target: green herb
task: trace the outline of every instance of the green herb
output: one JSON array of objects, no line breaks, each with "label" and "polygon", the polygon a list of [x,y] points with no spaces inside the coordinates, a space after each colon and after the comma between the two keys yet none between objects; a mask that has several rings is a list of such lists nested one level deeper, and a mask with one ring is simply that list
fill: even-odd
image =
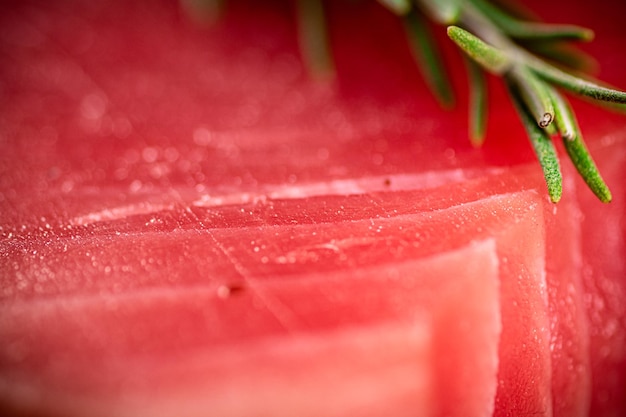
[{"label": "green herb", "polygon": [[562,194],[562,182],[557,155],[550,137],[560,133],[570,159],[592,191],[604,202],[611,202],[611,193],[601,177],[582,139],[575,116],[555,86],[595,100],[621,104],[626,102],[626,93],[603,85],[596,81],[576,75],[568,69],[577,71],[592,66],[590,57],[570,48],[566,41],[589,41],[594,37],[591,30],[572,25],[554,25],[537,22],[520,13],[485,0],[378,0],[382,5],[403,18],[410,43],[422,73],[438,101],[446,106],[453,102],[452,91],[424,16],[439,24],[446,25],[448,35],[477,65],[467,64],[470,83],[470,139],[473,145],[479,146],[484,142],[486,113],[486,97],[484,76],[480,68],[493,74],[503,77],[543,170],[551,200],[556,203]]},{"label": "green herb", "polygon": [[[562,195],[562,183],[557,154],[551,141],[551,136],[560,134],[567,152],[574,165],[589,187],[602,202],[610,202],[612,197],[583,141],[575,116],[566,101],[554,87],[559,87],[576,94],[611,103],[626,103],[626,93],[606,86],[563,69],[569,67],[576,71],[589,65],[590,59],[566,46],[565,41],[590,41],[593,37],[593,31],[570,25],[551,25],[526,20],[486,0],[467,0],[459,3],[456,18],[444,23],[457,25],[447,27],[448,35],[466,54],[486,71],[505,78],[510,94],[543,170],[551,200],[556,203]],[[473,144],[481,144],[483,131],[480,127],[484,119],[479,89],[483,88],[474,68],[470,67],[471,106],[479,110],[470,110],[470,138]],[[436,5],[447,3],[436,0],[421,0],[417,3],[434,21],[441,22],[441,14]],[[540,56],[548,57],[552,63]]]}]

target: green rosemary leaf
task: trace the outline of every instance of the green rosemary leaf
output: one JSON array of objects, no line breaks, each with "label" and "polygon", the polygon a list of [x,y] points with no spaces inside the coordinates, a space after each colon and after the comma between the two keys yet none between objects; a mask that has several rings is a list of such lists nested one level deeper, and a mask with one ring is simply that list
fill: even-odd
[{"label": "green rosemary leaf", "polygon": [[598,100],[619,103],[626,103],[626,92],[602,86],[594,82],[577,77],[561,70],[531,55],[529,53],[525,60],[529,67],[538,75],[545,80],[553,83],[576,94],[589,97]]},{"label": "green rosemary leaf", "polygon": [[556,115],[555,123],[557,126],[562,137],[564,146],[574,166],[592,191],[601,201],[607,203],[613,199],[610,190],[601,176],[584,142],[574,114],[570,106],[562,95],[557,91],[553,89],[552,94]]},{"label": "green rosemary leaf", "polygon": [[453,106],[454,102],[454,95],[446,72],[434,40],[427,26],[427,21],[419,11],[414,8],[404,17],[405,27],[416,61],[428,85],[435,96],[442,106],[449,108]]},{"label": "green rosemary leaf", "polygon": [[378,0],[378,2],[384,6],[389,10],[397,15],[402,16],[407,14],[412,8],[412,4],[411,0]]},{"label": "green rosemary leaf", "polygon": [[523,21],[512,16],[498,7],[484,0],[471,0],[474,5],[506,34],[514,38],[521,39],[562,40],[568,40],[589,41],[593,39],[594,34],[591,30],[574,25],[545,24],[541,23]]},{"label": "green rosemary leaf", "polygon": [[508,27],[505,32],[515,39],[530,39],[556,41],[582,41],[587,42],[592,40],[594,36],[593,30],[573,25],[560,25],[536,23],[517,22],[516,24]]},{"label": "green rosemary leaf", "polygon": [[299,38],[300,46],[305,62],[312,76],[319,78],[329,78],[333,76],[334,72],[334,66],[330,50],[326,27],[325,17],[322,0],[298,0],[297,5]]},{"label": "green rosemary leaf", "polygon": [[447,30],[448,36],[468,55],[478,63],[485,69],[490,72],[497,75],[502,75],[510,68],[511,62],[506,53],[484,42],[480,39],[467,31],[456,26],[449,26]]},{"label": "green rosemary leaf", "polygon": [[511,97],[520,118],[526,130],[536,155],[542,168],[546,182],[550,198],[553,203],[557,203],[560,199],[562,194],[562,176],[556,151],[546,131],[538,126],[531,114],[526,107],[524,99],[521,96],[517,86],[512,82],[507,82],[507,86]]},{"label": "green rosemary leaf", "polygon": [[484,142],[486,130],[487,112],[487,91],[485,75],[481,67],[473,60],[468,58],[465,60],[468,73],[470,91],[469,104],[469,112],[470,140],[473,146],[480,147]]},{"label": "green rosemary leaf", "polygon": [[[507,76],[514,81],[518,88],[521,96],[530,111],[533,115],[539,127],[546,128],[551,124],[554,118],[554,109],[551,96],[545,84],[536,76],[530,71],[523,66],[519,65],[512,69]],[[556,131],[548,131],[549,135]]]},{"label": "green rosemary leaf", "polygon": [[519,42],[522,46],[534,54],[540,56],[559,67],[568,68],[566,69],[582,72],[592,73],[597,72],[598,64],[593,57],[579,49],[574,48],[569,45],[557,42],[529,40]]}]

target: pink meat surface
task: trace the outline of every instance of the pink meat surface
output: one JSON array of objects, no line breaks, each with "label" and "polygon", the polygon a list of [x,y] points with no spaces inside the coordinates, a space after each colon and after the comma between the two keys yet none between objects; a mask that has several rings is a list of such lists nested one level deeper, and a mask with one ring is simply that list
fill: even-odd
[{"label": "pink meat surface", "polygon": [[[3,415],[72,416],[354,416],[485,416],[489,415],[620,416],[626,414],[626,189],[626,131],[623,117],[575,102],[590,147],[615,198],[609,206],[597,202],[564,159],[565,193],[560,205],[549,204],[541,174],[513,111],[496,80],[491,80],[493,109],[486,148],[476,151],[468,145],[464,110],[444,112],[424,90],[396,18],[373,1],[356,7],[350,2],[329,4],[329,20],[338,76],[334,82],[313,81],[301,65],[291,2],[231,1],[225,14],[212,27],[198,28],[171,1],[52,2],[3,2],[0,6],[0,406]],[[623,87],[625,57],[614,51],[625,42],[619,17],[624,8],[617,0],[603,5],[613,13],[600,14],[586,5],[549,4],[541,12],[597,29],[599,41],[588,49],[604,59],[601,77]],[[462,66],[452,46],[443,48],[454,69]],[[463,91],[461,71],[455,69],[455,83]]]}]

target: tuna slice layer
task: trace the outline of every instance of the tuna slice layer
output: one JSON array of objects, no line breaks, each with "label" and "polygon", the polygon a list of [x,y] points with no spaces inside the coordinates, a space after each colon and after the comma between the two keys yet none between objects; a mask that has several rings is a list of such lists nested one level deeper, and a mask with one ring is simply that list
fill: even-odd
[{"label": "tuna slice layer", "polygon": [[[253,415],[261,409],[269,415],[291,415],[295,412],[313,415],[383,415],[391,410],[400,415],[489,415],[494,409],[539,411],[551,408],[551,377],[542,198],[533,191],[497,195],[436,210],[413,208],[412,213],[399,213],[395,207],[409,207],[421,193],[449,193],[449,186],[436,189],[321,198],[270,200],[235,207],[196,206],[123,218],[127,231],[112,236],[103,231],[115,227],[115,221],[98,225],[102,234],[85,233],[87,226],[73,228],[71,238],[51,231],[48,244],[39,247],[35,258],[31,251],[13,252],[12,273],[14,296],[2,306],[1,339],[9,342],[2,351],[3,397],[7,406],[72,415],[134,415],[166,415],[175,409],[188,415]],[[336,204],[350,214],[333,212],[334,222],[321,222],[298,210],[304,204],[311,213]],[[173,230],[146,231],[145,217],[168,219],[179,226]],[[205,225],[219,213],[231,223],[220,228]],[[37,272],[45,269],[55,280],[37,287]],[[362,200],[376,201],[376,214]],[[459,200],[467,199],[470,192],[459,189]]]}]

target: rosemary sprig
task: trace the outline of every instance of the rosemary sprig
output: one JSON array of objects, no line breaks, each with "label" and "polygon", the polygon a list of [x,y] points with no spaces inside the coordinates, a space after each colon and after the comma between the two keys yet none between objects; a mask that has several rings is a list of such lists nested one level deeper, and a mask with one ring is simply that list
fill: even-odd
[{"label": "rosemary sprig", "polygon": [[[575,116],[567,103],[555,87],[559,87],[578,95],[585,96],[595,100],[621,104],[626,103],[626,93],[603,85],[595,81],[567,71],[532,53],[534,51],[548,56],[558,63],[577,69],[589,61],[584,55],[570,52],[563,43],[567,41],[589,41],[594,37],[591,30],[571,25],[553,25],[527,20],[487,0],[417,0],[416,5],[434,21],[448,26],[447,35],[474,61],[484,70],[504,78],[510,94],[543,170],[551,200],[556,203],[562,195],[562,181],[557,154],[550,137],[560,133],[567,152],[575,167],[593,192],[604,202],[611,202],[611,193],[601,177],[583,140]],[[470,139],[474,145],[481,145],[484,132],[483,90],[484,85],[476,72],[476,67],[469,66],[468,71],[470,82]]]}]

